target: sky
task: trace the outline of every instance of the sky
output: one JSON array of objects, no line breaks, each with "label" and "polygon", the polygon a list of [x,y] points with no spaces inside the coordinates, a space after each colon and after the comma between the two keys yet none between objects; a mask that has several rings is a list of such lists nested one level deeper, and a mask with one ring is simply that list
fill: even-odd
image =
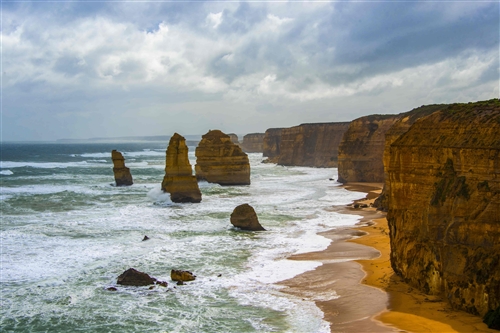
[{"label": "sky", "polygon": [[241,134],[261,132],[273,127],[289,127],[304,123],[348,121],[368,114],[396,114],[425,104],[466,102],[498,98],[500,81],[499,58],[499,1],[149,1],[4,1],[1,5],[1,141],[39,141],[101,137],[171,135],[175,132],[185,135],[203,134],[212,129]]}]

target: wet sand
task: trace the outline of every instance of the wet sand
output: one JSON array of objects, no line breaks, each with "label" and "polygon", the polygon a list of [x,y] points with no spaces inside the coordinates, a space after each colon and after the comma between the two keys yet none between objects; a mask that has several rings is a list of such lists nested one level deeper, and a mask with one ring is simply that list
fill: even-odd
[{"label": "wet sand", "polygon": [[[474,316],[461,311],[455,311],[439,297],[426,295],[404,283],[392,270],[389,257],[390,249],[387,221],[384,213],[377,211],[373,208],[355,208],[347,206],[331,206],[330,211],[345,214],[354,214],[363,216],[356,227],[337,229],[322,233],[322,236],[332,239],[330,246],[324,251],[291,256],[290,260],[310,260],[322,262],[322,266],[280,283],[288,287],[284,291],[316,302],[317,306],[324,312],[324,319],[329,322],[332,332],[499,332],[487,328],[480,317]],[[357,202],[371,204],[380,192],[382,184],[356,183],[344,187],[349,190],[368,193],[366,199]]]}]

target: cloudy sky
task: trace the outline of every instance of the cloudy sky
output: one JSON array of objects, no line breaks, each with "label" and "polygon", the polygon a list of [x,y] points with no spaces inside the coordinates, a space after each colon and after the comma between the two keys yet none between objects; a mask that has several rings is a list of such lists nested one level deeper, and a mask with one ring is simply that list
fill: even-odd
[{"label": "cloudy sky", "polygon": [[424,104],[477,101],[499,97],[499,1],[467,2],[437,1],[248,1],[126,1],[51,1],[17,2],[2,3],[2,140],[43,140],[140,135],[202,134],[213,128],[238,133],[262,132],[271,127],[287,127],[306,122],[348,121],[364,115],[379,113],[399,113]]}]

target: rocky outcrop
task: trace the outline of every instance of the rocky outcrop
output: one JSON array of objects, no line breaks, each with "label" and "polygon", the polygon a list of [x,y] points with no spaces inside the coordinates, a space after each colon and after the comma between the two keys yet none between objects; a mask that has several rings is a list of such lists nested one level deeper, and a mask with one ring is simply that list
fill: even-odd
[{"label": "rocky outcrop", "polygon": [[196,276],[191,272],[190,271],[176,270],[171,270],[171,279],[174,281],[180,281],[184,282],[191,281],[195,280]]},{"label": "rocky outcrop", "polygon": [[113,166],[113,171],[115,179],[116,186],[128,186],[133,184],[132,176],[129,168],[125,167],[125,160],[122,154],[116,150],[112,150],[112,159],[114,167]]},{"label": "rocky outcrop", "polygon": [[243,151],[247,153],[261,153],[263,150],[263,141],[265,134],[263,133],[252,133],[248,134],[243,137],[243,141],[241,145]]},{"label": "rocky outcrop", "polygon": [[370,115],[353,120],[350,124],[348,129],[345,133],[338,149],[338,181],[342,183],[355,182],[384,182],[384,177],[383,156],[385,144],[385,134],[398,119],[400,115]]},{"label": "rocky outcrop", "polygon": [[279,158],[280,152],[281,135],[283,128],[271,128],[266,130],[263,140],[263,156],[268,158],[263,162],[270,163],[277,163]]},{"label": "rocky outcrop", "polygon": [[240,147],[231,142],[230,137],[219,130],[210,130],[207,134],[203,135],[201,140],[195,152],[197,162],[195,167],[196,177],[200,180],[205,180],[212,183],[217,183],[221,185],[250,185],[250,166],[248,156],[242,151]]},{"label": "rocky outcrop", "polygon": [[233,133],[228,133],[230,134],[227,134],[230,138],[233,143],[237,145],[240,145],[240,143],[237,135]]},{"label": "rocky outcrop", "polygon": [[162,191],[170,193],[171,201],[181,203],[188,202],[197,203],[201,201],[201,195],[196,178],[192,173],[192,168],[188,158],[188,148],[185,142],[185,138],[176,133],[171,138],[166,153],[166,160],[165,175],[162,184]]},{"label": "rocky outcrop", "polygon": [[387,190],[389,208],[387,216],[390,230],[391,248],[391,264],[396,273],[404,278],[406,282],[430,294],[441,294],[456,308],[482,316],[500,306],[500,216],[500,101],[496,100],[465,104],[454,104],[418,120],[402,135],[391,144],[387,169],[389,186]]},{"label": "rocky outcrop", "polygon": [[391,185],[385,181],[387,178],[387,168],[389,164],[390,154],[390,145],[394,142],[402,135],[408,131],[411,126],[419,119],[449,106],[445,104],[434,104],[432,105],[427,105],[416,108],[408,112],[400,114],[398,118],[392,126],[387,131],[385,135],[385,145],[383,154],[384,176],[384,187],[380,196],[374,201],[374,207],[380,210],[387,211],[388,207],[387,188]]},{"label": "rocky outcrop", "polygon": [[266,231],[261,225],[258,220],[256,213],[253,207],[247,204],[243,204],[236,207],[233,211],[230,217],[230,221],[232,225],[239,228],[243,230],[256,231]]},{"label": "rocky outcrop", "polygon": [[344,134],[348,128],[349,122],[340,122],[338,123],[326,123],[304,124],[289,128],[284,128],[281,135],[280,154],[277,162],[279,165],[292,166],[327,167],[337,167],[338,156],[338,147]]},{"label": "rocky outcrop", "polygon": [[123,285],[134,286],[145,286],[154,284],[158,284],[163,286],[167,286],[167,282],[159,281],[157,279],[152,277],[145,273],[139,271],[133,268],[130,268],[117,277],[117,284]]}]

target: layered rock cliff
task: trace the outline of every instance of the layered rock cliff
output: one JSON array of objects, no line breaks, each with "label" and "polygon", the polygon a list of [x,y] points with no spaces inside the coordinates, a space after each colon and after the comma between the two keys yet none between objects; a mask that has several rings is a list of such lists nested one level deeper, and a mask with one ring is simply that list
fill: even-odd
[{"label": "layered rock cliff", "polygon": [[411,126],[419,119],[449,106],[445,104],[434,104],[432,105],[427,105],[419,107],[407,112],[400,114],[398,118],[392,126],[387,131],[385,135],[385,144],[383,154],[384,176],[383,174],[384,187],[381,194],[374,203],[374,206],[380,210],[387,211],[388,207],[387,194],[387,188],[391,185],[385,181],[387,178],[387,168],[389,164],[390,154],[390,145],[402,135],[408,131]]},{"label": "layered rock cliff", "polygon": [[219,130],[212,130],[203,136],[195,152],[197,163],[195,167],[196,175],[199,180],[204,180],[222,185],[250,185],[250,166],[248,156],[242,151],[240,147],[231,142],[230,137]]},{"label": "layered rock cliff", "polygon": [[280,165],[291,166],[330,167],[336,167],[337,163],[338,147],[345,132],[349,126],[349,122],[339,122],[337,123],[325,123],[303,124],[294,127],[282,129],[281,136],[281,141],[279,147],[280,152],[277,163]]},{"label": "layered rock cliff", "polygon": [[201,195],[196,178],[193,174],[191,165],[188,156],[188,149],[185,138],[176,133],[171,138],[166,153],[166,160],[165,175],[162,184],[162,191],[170,193],[171,201],[176,202],[190,202],[197,203],[201,201]]},{"label": "layered rock cliff", "polygon": [[263,151],[263,141],[265,134],[263,133],[252,133],[248,134],[243,137],[243,141],[241,145],[242,150],[247,153],[259,153]]},{"label": "layered rock cliff", "polygon": [[266,130],[263,140],[263,156],[267,158],[265,162],[272,163],[277,163],[279,158],[280,152],[281,135],[283,128],[271,128]]},{"label": "layered rock cliff", "polygon": [[230,133],[228,134],[227,134],[230,138],[233,143],[237,145],[241,145],[240,144],[238,137],[235,133]]},{"label": "layered rock cliff", "polygon": [[391,262],[393,269],[409,283],[430,294],[442,294],[454,307],[480,316],[500,306],[500,101],[496,100],[465,104],[454,104],[416,121],[409,130],[393,142],[390,147],[388,171],[388,218],[391,243]]},{"label": "layered rock cliff", "polygon": [[116,150],[112,150],[112,159],[114,167],[113,166],[113,171],[115,179],[116,186],[128,186],[133,184],[132,176],[129,168],[125,166],[125,160],[122,154]]},{"label": "layered rock cliff", "polygon": [[348,129],[345,133],[338,149],[338,181],[343,183],[354,182],[384,182],[384,176],[383,156],[385,144],[385,134],[398,119],[400,115],[370,115],[353,120],[350,124]]}]

